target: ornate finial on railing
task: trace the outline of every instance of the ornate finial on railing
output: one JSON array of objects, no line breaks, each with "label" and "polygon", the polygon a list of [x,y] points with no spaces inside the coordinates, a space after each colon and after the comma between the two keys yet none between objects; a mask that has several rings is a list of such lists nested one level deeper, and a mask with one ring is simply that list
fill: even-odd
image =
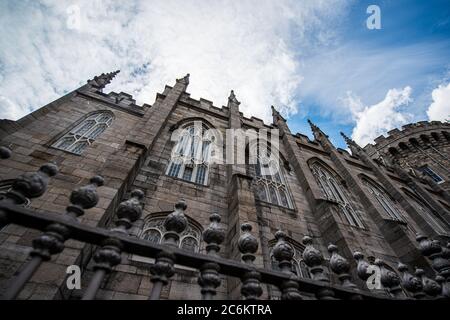
[{"label": "ornate finial on railing", "polygon": [[357,262],[357,274],[360,279],[366,282],[370,275],[368,272],[368,267],[369,269],[370,265],[367,261],[364,260],[364,255],[360,252],[357,251],[353,253],[354,260],[355,259]]},{"label": "ornate finial on railing", "polygon": [[438,275],[442,276],[446,280],[442,284],[442,295],[447,298],[450,298],[450,260],[443,257],[443,251],[439,241],[435,240],[430,240],[426,237],[422,235],[418,234],[416,239],[419,243],[419,247],[422,254],[426,257],[431,260],[431,265]]},{"label": "ornate finial on railing", "polygon": [[120,203],[117,210],[116,215],[118,219],[115,223],[117,227],[111,230],[120,232],[127,233],[127,230],[131,228],[134,222],[141,218],[142,212],[142,200],[144,197],[144,192],[138,189],[136,189],[131,192],[129,199]]},{"label": "ornate finial on railing", "polygon": [[[253,267],[254,260],[256,259],[255,254],[257,251],[259,246],[256,237],[251,234],[252,228],[251,224],[245,223],[241,225],[242,232],[238,242],[238,249],[242,254],[242,258],[243,262]],[[262,290],[260,282],[261,278],[260,274],[256,270],[252,270],[245,273],[242,277],[242,282],[241,292],[245,300],[255,300],[259,298],[262,294]]]},{"label": "ornate finial on railing", "polygon": [[301,300],[302,297],[299,291],[299,285],[295,278],[297,278],[292,271],[292,260],[294,255],[294,251],[291,245],[286,242],[286,234],[280,230],[275,233],[275,238],[277,242],[273,248],[273,256],[278,263],[280,270],[284,273],[290,276],[291,278],[290,280],[286,280],[282,282],[280,288],[282,292],[282,299],[287,300]]},{"label": "ornate finial on railing", "polygon": [[249,232],[253,229],[252,228],[251,224],[247,223],[245,223],[240,226],[243,233],[242,233],[238,241],[238,247],[239,251],[243,254],[242,258],[244,262],[253,262],[255,259],[254,253],[256,253],[259,245],[257,240],[255,236],[254,236]]},{"label": "ornate finial on railing", "polygon": [[[50,177],[56,175],[58,168],[52,162],[44,165],[36,172],[27,172],[17,177],[14,181],[11,189],[6,193],[5,198],[1,200],[3,204],[22,205],[28,201],[27,198],[34,198],[39,197],[45,192]],[[0,210],[0,229],[4,226],[8,224],[8,219],[6,213],[2,210]]]},{"label": "ornate finial on railing", "polygon": [[419,244],[419,248],[421,252],[425,257],[429,257],[436,253],[439,253],[441,250],[440,245],[435,243],[427,237],[423,235],[419,234],[416,235],[416,240]]},{"label": "ornate finial on railing", "polygon": [[375,259],[375,265],[379,267],[380,269],[380,280],[383,287],[387,288],[391,294],[395,297],[402,297],[402,290],[400,286],[401,280],[399,276],[394,272],[386,268],[384,261],[380,259]]},{"label": "ornate finial on railing", "polygon": [[[57,223],[53,223],[47,227],[46,232],[41,235],[33,241],[33,251],[29,254],[32,256],[37,256],[41,258],[45,261],[50,259],[52,255],[62,252],[64,248],[64,241],[68,238],[69,232],[65,226]],[[90,179],[90,184],[76,189],[71,193],[70,200],[71,204],[66,209],[66,215],[74,219],[84,213],[84,209],[88,209],[94,207],[98,202],[98,195],[95,187],[103,186],[103,178],[99,176],[95,176]],[[47,176],[56,172],[55,166],[42,166],[45,168]]]},{"label": "ornate finial on railing", "polygon": [[16,178],[13,183],[11,190],[7,192],[6,197],[15,199],[17,204],[22,204],[27,200],[24,198],[34,198],[42,196],[46,190],[48,184],[49,178],[56,175],[58,171],[57,165],[51,163],[47,163],[40,167],[40,169],[36,172],[28,172],[21,175]]},{"label": "ornate finial on railing", "polygon": [[412,296],[413,297],[417,299],[421,299],[425,297],[424,293],[423,292],[423,288],[422,281],[418,278],[412,275],[409,271],[407,265],[403,264],[404,263],[399,263],[397,267],[397,268],[401,274],[401,284]]},{"label": "ornate finial on railing", "polygon": [[[221,281],[219,272],[220,268],[218,264],[213,262],[206,262],[200,269],[200,275],[198,279],[198,282],[201,287],[202,296],[204,300],[210,300],[217,294],[216,288],[220,285]],[[217,256],[220,249],[220,244],[225,240],[225,231],[219,225],[221,219],[220,215],[216,213],[212,213],[210,216],[210,225],[203,232],[202,237],[206,244],[206,251],[208,255]]]},{"label": "ornate finial on railing", "polygon": [[[326,273],[324,266],[323,267],[324,257],[320,251],[313,247],[312,242],[312,237],[306,236],[302,238],[302,242],[306,247],[303,252],[303,259],[306,264],[309,268],[313,280],[319,281],[329,285],[330,282],[329,276]],[[334,299],[334,292],[330,289],[324,288],[319,290],[316,294],[317,298],[323,300],[327,300]]]},{"label": "ornate finial on railing", "polygon": [[208,227],[204,231],[202,237],[206,244],[206,250],[209,255],[217,255],[220,249],[220,244],[224,241],[225,237],[225,233],[224,229],[219,226],[221,219],[220,215],[217,213],[212,213],[210,216],[210,223]]},{"label": "ornate finial on railing", "polygon": [[436,281],[426,276],[425,272],[424,270],[420,268],[416,268],[415,275],[421,280],[423,288],[423,290],[428,296],[435,297],[440,295],[442,290],[441,285]]},{"label": "ornate finial on railing", "polygon": [[[19,293],[25,284],[36,271],[43,261],[49,261],[52,255],[62,252],[64,248],[64,243],[69,236],[69,229],[64,225],[57,223],[52,223],[47,227],[45,232],[32,241],[33,249],[30,253],[31,258],[21,272],[14,281],[12,286],[9,289],[6,295],[6,299],[14,299]],[[84,213],[84,209],[91,208],[97,204],[98,200],[98,196],[95,189],[103,184],[103,178],[96,176],[90,180],[91,184],[79,188],[73,191],[70,198],[72,204],[67,207],[65,214],[74,219],[78,216]],[[21,192],[28,192],[27,196],[42,194],[48,181],[48,177],[56,174],[57,170],[56,166],[52,164],[48,164],[41,167],[40,171],[36,174],[24,174],[21,179],[16,179],[13,186],[13,190],[21,190]]]},{"label": "ornate finial on railing", "polygon": [[444,292],[445,288],[444,283],[445,285],[445,279],[444,277],[440,275],[436,275],[435,280],[440,286],[441,288],[441,293],[440,291],[441,296],[446,297],[448,297],[448,293]]},{"label": "ornate finial on railing", "polygon": [[71,204],[67,208],[67,214],[74,218],[78,217],[84,214],[84,210],[92,208],[98,203],[99,199],[96,188],[104,185],[104,179],[100,176],[95,176],[90,179],[90,183],[88,185],[80,187],[71,192],[70,199]]},{"label": "ornate finial on railing", "polygon": [[173,246],[178,247],[180,238],[179,234],[183,232],[186,228],[188,224],[188,221],[184,214],[187,207],[186,203],[184,199],[180,199],[180,201],[175,204],[175,210],[167,216],[164,222],[164,226],[167,231],[163,240],[164,244]]},{"label": "ornate finial on railing", "polygon": [[[157,300],[160,298],[162,287],[168,284],[169,279],[174,275],[174,270],[175,256],[171,253],[166,251],[162,251],[156,255],[155,263],[149,268],[152,275],[151,281],[154,285],[150,294],[149,300]],[[184,213],[187,207],[186,203],[184,199],[180,199],[175,205],[175,210],[167,216],[164,222],[164,226],[167,232],[162,240],[162,244],[173,247],[179,247],[180,234],[187,228],[188,221]]]},{"label": "ornate finial on railing", "polygon": [[6,159],[11,157],[12,152],[9,148],[2,146],[0,146],[0,159]]},{"label": "ornate finial on railing", "polygon": [[[338,277],[340,281],[342,286],[347,288],[352,289],[357,291],[358,289],[356,285],[351,281],[350,268],[350,264],[347,259],[339,255],[337,246],[333,244],[330,244],[327,249],[331,256],[330,259],[330,268]],[[362,299],[361,295],[356,294],[352,296],[352,300],[358,300]]]},{"label": "ornate finial on railing", "polygon": [[[93,300],[106,274],[111,272],[113,268],[121,262],[122,244],[121,240],[114,238],[108,238],[102,243],[102,247],[95,253],[93,259],[95,263],[93,267],[95,272],[83,296],[83,300]],[[141,217],[142,211],[142,201],[144,194],[141,190],[136,189],[131,192],[131,198],[120,203],[116,212],[118,219],[115,221],[116,227],[111,230],[112,231],[128,234],[127,230],[131,228],[133,223]]]}]

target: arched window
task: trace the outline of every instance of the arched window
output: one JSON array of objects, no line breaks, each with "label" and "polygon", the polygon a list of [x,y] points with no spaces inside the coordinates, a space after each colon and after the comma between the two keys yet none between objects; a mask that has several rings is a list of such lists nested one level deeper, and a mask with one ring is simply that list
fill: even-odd
[{"label": "arched window", "polygon": [[422,134],[421,136],[420,134],[420,138],[423,142],[427,144],[428,143],[430,143],[430,139],[426,135]]},{"label": "arched window", "polygon": [[279,158],[279,156],[271,158],[270,155],[271,151],[269,147],[267,154],[260,152],[258,145],[257,150],[257,160],[255,165],[252,165],[255,172],[254,186],[255,196],[259,200],[291,209],[294,209],[293,203],[288,190],[285,175],[285,170],[281,164],[280,166],[280,161],[274,160]]},{"label": "arched window", "polygon": [[[153,243],[159,244],[165,236],[167,231],[164,226],[165,216],[158,215],[160,216],[150,217],[144,224],[143,231],[140,237]],[[201,231],[199,227],[194,223],[188,219],[189,222],[187,227],[180,235],[179,247],[188,251],[198,252],[200,248]]]},{"label": "arched window", "polygon": [[167,168],[166,175],[192,182],[197,184],[206,185],[208,180],[209,166],[209,162],[211,155],[211,144],[215,142],[215,137],[206,133],[209,128],[206,125],[199,121],[195,121],[187,124],[180,129],[179,130],[178,140],[172,151],[171,160]]},{"label": "arched window", "polygon": [[391,146],[388,150],[391,155],[395,157],[396,156],[400,153],[399,152],[396,148],[392,147]]},{"label": "arched window", "polygon": [[[288,237],[286,240],[289,246],[290,245],[294,252],[292,263],[292,271],[297,277],[304,278],[311,278],[311,276],[307,266],[302,257],[304,247],[299,244],[293,240]],[[270,253],[271,265],[273,270],[280,270],[278,264],[276,260],[273,256],[273,248],[276,244],[276,240],[270,240],[269,243]]]},{"label": "arched window", "polygon": [[443,222],[437,217],[435,215],[424,202],[415,195],[409,191],[403,188],[401,189],[413,200],[423,217],[426,222],[438,233],[442,235],[446,235],[449,234],[449,230],[443,226],[446,224]]},{"label": "arched window", "polygon": [[[6,198],[6,193],[11,190],[13,182],[13,180],[6,180],[0,182],[0,201]],[[31,202],[27,197],[23,205],[24,207],[28,207],[30,204]]]},{"label": "arched window", "polygon": [[440,141],[440,138],[438,133],[436,132],[432,132],[431,135],[435,141]]},{"label": "arched window", "polygon": [[409,149],[406,143],[402,142],[400,142],[399,145],[400,149],[403,150],[407,150]]},{"label": "arched window", "polygon": [[[3,180],[5,181],[0,181],[0,201],[6,198],[6,196],[7,192],[11,190],[13,182],[13,180]],[[25,198],[25,203],[21,206],[25,207],[29,207],[29,206],[31,203],[31,201],[27,198]],[[9,224],[4,224],[6,225],[0,226],[0,231],[1,231]]]},{"label": "arched window", "polygon": [[347,193],[343,185],[338,180],[335,174],[334,174],[317,161],[310,165],[310,168],[318,184],[326,198],[333,201],[337,203],[342,213],[350,225],[365,228],[360,218],[353,208],[351,204]]},{"label": "arched window", "polygon": [[113,114],[107,111],[102,112],[97,112],[92,114],[76,125],[67,133],[53,144],[53,147],[76,154],[80,154],[95,141],[98,136],[102,133],[111,125],[113,118]]},{"label": "arched window", "polygon": [[405,222],[397,207],[394,202],[384,190],[374,182],[368,179],[364,178],[363,177],[362,181],[369,191],[369,192],[377,201],[383,208],[390,218],[394,220]]}]

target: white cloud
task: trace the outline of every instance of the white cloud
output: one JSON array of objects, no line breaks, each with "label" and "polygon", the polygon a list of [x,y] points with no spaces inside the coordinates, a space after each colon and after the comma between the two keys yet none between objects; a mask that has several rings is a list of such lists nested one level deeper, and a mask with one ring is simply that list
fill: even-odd
[{"label": "white cloud", "polygon": [[441,73],[436,74],[436,70],[444,70],[448,64],[448,55],[449,41],[441,41],[417,42],[413,44],[399,46],[372,44],[367,42],[370,37],[368,34],[368,38],[355,40],[343,43],[328,50],[322,50],[307,57],[303,62],[300,69],[304,78],[301,85],[300,98],[306,103],[298,112],[305,117],[313,114],[328,118],[340,124],[351,124],[354,120],[349,115],[351,114],[347,104],[342,104],[342,98],[347,97],[347,92],[351,91],[357,94],[367,106],[377,104],[389,89],[410,86],[415,89],[415,100],[407,107],[414,116],[414,121],[423,120],[426,116],[426,108],[429,104],[429,86],[436,87],[432,82],[437,78],[442,79]]},{"label": "white cloud", "polygon": [[234,89],[241,104],[243,113],[270,120],[270,104],[277,105],[286,115],[295,113],[299,101],[297,96],[302,78],[299,68],[297,53],[322,44],[333,38],[333,21],[342,14],[346,5],[344,0],[297,1],[293,0],[271,1],[175,1],[120,1],[104,0],[56,1],[44,0],[37,2],[32,0],[19,2],[0,2],[0,26],[2,30],[0,41],[0,94],[17,106],[17,110],[0,106],[0,118],[17,118],[26,114],[29,108],[35,109],[75,88],[96,74],[117,69],[123,70],[108,89],[132,93],[139,102],[153,103],[156,92],[161,91],[165,84],[173,84],[175,79],[187,73],[192,74],[189,89],[193,96],[211,99],[218,106],[226,103],[230,88]]},{"label": "white cloud", "polygon": [[433,101],[429,107],[427,113],[429,120],[445,121],[450,119],[450,82],[447,86],[441,85],[437,88],[432,91],[432,97]]},{"label": "white cloud", "polygon": [[352,137],[356,142],[362,146],[373,142],[374,138],[386,133],[387,131],[405,124],[411,121],[412,115],[407,113],[401,109],[409,104],[412,100],[411,96],[412,88],[408,86],[400,90],[398,89],[390,89],[383,100],[371,106],[364,106],[360,98],[356,96],[352,93],[348,92],[344,102],[352,112],[353,118],[356,124],[352,132]]}]

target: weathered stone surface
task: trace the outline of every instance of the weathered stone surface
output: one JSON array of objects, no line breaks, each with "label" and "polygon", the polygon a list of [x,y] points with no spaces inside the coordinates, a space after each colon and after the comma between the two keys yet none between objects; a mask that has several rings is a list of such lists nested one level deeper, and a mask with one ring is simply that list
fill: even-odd
[{"label": "weathered stone surface", "polygon": [[[104,186],[98,188],[99,201],[96,207],[87,210],[81,221],[90,226],[109,227],[119,202],[129,197],[129,192],[136,187],[144,192],[142,217],[131,229],[132,236],[141,237],[147,221],[153,217],[168,215],[180,199],[185,199],[187,206],[185,213],[189,221],[201,231],[208,226],[210,213],[217,212],[221,217],[220,227],[227,232],[219,254],[224,257],[240,260],[238,242],[241,224],[248,223],[252,226],[252,233],[258,240],[255,265],[272,269],[271,252],[276,242],[274,236],[276,230],[282,230],[287,236],[287,240],[300,254],[304,247],[300,240],[306,235],[313,237],[316,248],[324,254],[329,243],[337,244],[341,255],[351,262],[353,252],[360,251],[367,257],[382,258],[388,265],[395,266],[400,259],[406,263],[417,263],[429,271],[417,252],[412,229],[429,234],[430,228],[427,223],[410,214],[409,206],[421,210],[415,201],[395,196],[396,192],[412,191],[410,182],[387,166],[381,164],[376,168],[359,156],[335,148],[318,128],[314,128],[316,140],[312,141],[305,135],[291,133],[283,117],[274,110],[274,124],[265,124],[257,118],[245,118],[239,110],[238,94],[231,96],[226,107],[218,108],[206,99],[194,100],[186,91],[188,81],[182,77],[173,87],[167,86],[151,106],[137,106],[131,96],[125,93],[99,94],[97,86],[86,85],[17,121],[0,121],[0,145],[10,146],[12,153],[10,158],[0,160],[0,182],[7,182],[25,172],[32,172],[51,160],[57,164],[60,173],[50,179],[46,194],[32,201],[31,208],[48,211],[59,215],[64,214],[72,190],[88,183],[90,178],[96,175],[104,176]],[[207,185],[200,185],[166,175],[174,143],[171,139],[172,129],[184,124],[190,119],[203,121],[224,135],[227,128],[280,129],[280,151],[286,168],[284,176],[293,205],[291,209],[259,200],[255,194],[254,182],[255,170],[243,165],[214,165],[210,167]],[[401,168],[429,166],[445,179],[444,183],[433,187],[420,177],[412,177],[423,189],[431,203],[436,203],[449,222],[449,202],[444,193],[448,191],[449,146],[449,125],[440,123],[420,123],[399,131],[390,131],[390,137],[377,139],[378,144],[364,148],[372,159],[377,159],[376,151],[386,153],[393,146],[399,149],[399,142],[405,142],[409,150],[402,150],[397,158]],[[87,285],[92,275],[92,247],[72,240],[65,242],[66,249],[41,267],[20,295],[20,299],[55,299],[64,294],[66,298],[80,299],[80,292],[65,290],[65,268],[71,264],[79,264],[88,271],[83,273],[82,284]],[[124,253],[122,261],[106,279],[97,295],[97,299],[147,299],[152,287],[149,271],[151,259],[143,260]],[[0,231],[0,293],[4,291],[10,278],[24,265],[31,241],[41,233],[13,225],[9,225]],[[111,125],[80,156],[50,147],[54,142],[85,116],[106,109],[116,116]],[[342,184],[352,207],[362,220],[365,228],[350,226],[336,205],[327,201],[310,168],[310,163],[319,161],[332,172]],[[200,299],[200,289],[197,283],[198,272],[175,265],[177,273],[163,290],[162,299]],[[396,206],[402,209],[407,226],[386,219],[386,212],[360,181],[363,174],[386,188]],[[217,290],[217,298],[238,298],[240,294],[240,281],[225,276]],[[278,297],[279,291],[263,284],[263,298]],[[409,139],[416,137],[423,152],[415,150]],[[204,252],[205,243],[200,240],[200,251]],[[430,141],[425,141],[420,135],[426,135]]]}]

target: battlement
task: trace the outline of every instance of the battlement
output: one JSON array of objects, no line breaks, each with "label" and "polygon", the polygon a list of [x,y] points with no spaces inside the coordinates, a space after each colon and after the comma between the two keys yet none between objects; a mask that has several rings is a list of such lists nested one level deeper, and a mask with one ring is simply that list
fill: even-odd
[{"label": "battlement", "polygon": [[[179,101],[183,104],[191,106],[205,111],[222,118],[229,118],[229,107],[225,106],[218,107],[214,105],[212,101],[201,97],[197,100],[197,99],[192,98],[188,92],[184,92],[181,96]],[[272,129],[274,128],[273,124],[266,124],[263,120],[253,116],[249,118],[244,116],[242,112],[239,112],[243,125],[249,127],[257,129]],[[162,93],[158,93],[157,97],[161,98],[165,98],[173,87],[166,85],[164,90]]]},{"label": "battlement", "polygon": [[382,135],[374,139],[375,144],[369,144],[364,147],[364,150],[371,156],[377,152],[383,150],[387,151],[388,148],[393,147],[397,147],[401,143],[407,143],[411,139],[419,137],[422,135],[429,136],[431,140],[433,135],[439,135],[443,132],[448,132],[445,134],[450,134],[450,123],[446,122],[434,121],[429,122],[427,121],[419,121],[421,122],[413,123],[402,126],[401,130],[397,128],[389,131],[387,136]]}]

